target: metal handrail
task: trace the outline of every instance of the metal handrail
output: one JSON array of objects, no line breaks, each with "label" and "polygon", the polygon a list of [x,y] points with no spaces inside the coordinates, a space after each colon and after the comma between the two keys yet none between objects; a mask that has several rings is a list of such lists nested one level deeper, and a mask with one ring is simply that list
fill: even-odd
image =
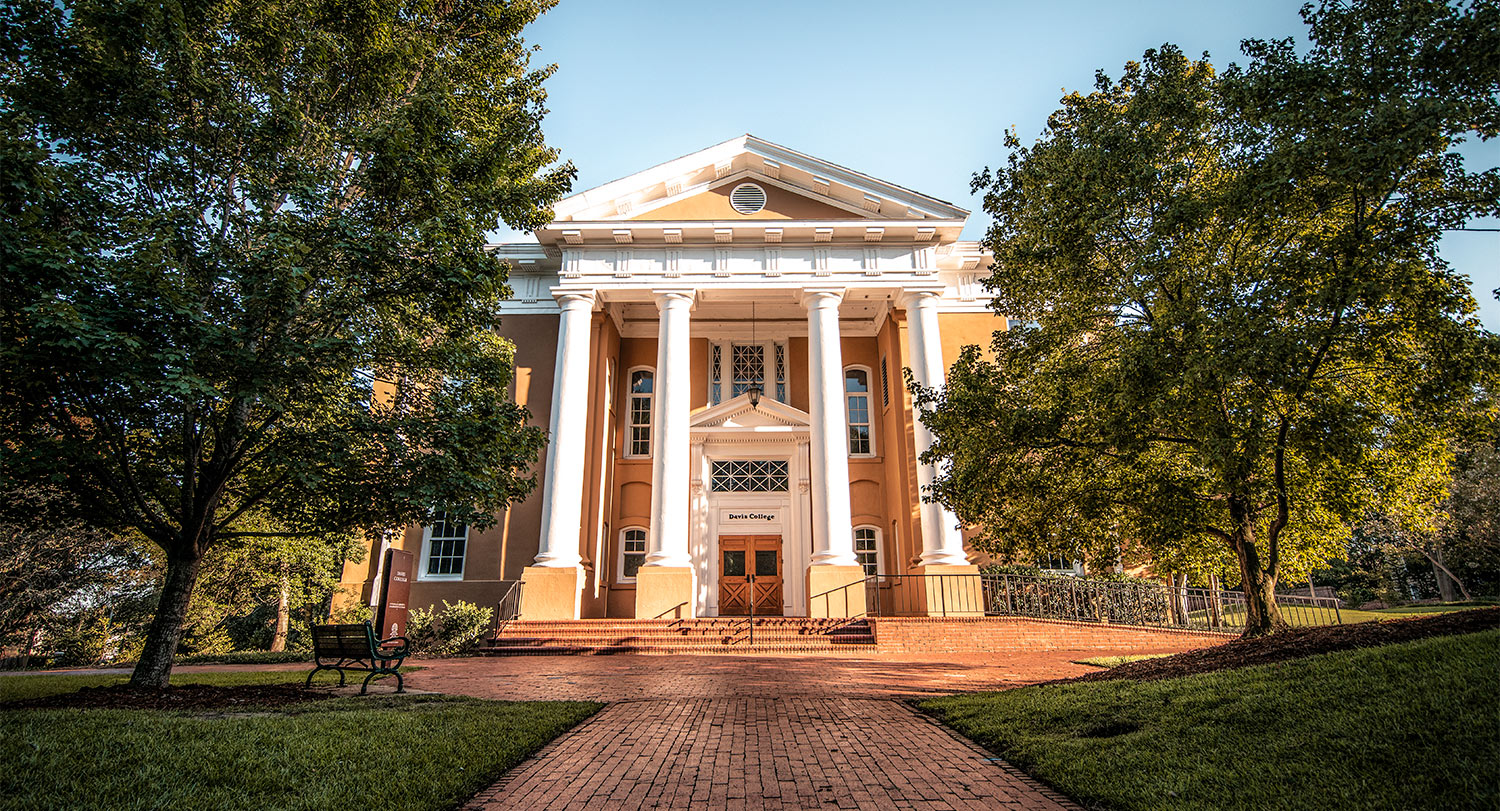
[{"label": "metal handrail", "polygon": [[505,590],[497,604],[494,636],[498,637],[503,631],[508,623],[521,617],[521,598],[524,582],[519,579],[514,581],[500,581],[508,584]]}]

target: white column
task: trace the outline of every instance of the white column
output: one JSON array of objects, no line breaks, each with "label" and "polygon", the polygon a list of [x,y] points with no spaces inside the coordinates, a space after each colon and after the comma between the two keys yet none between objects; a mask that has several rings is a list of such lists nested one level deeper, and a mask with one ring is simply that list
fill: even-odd
[{"label": "white column", "polygon": [[658,292],[659,326],[657,362],[655,372],[652,435],[652,499],[649,549],[644,566],[690,567],[692,562],[689,551],[690,529],[690,389],[691,385],[690,314],[694,299],[693,291]]},{"label": "white column", "polygon": [[[906,309],[911,345],[911,359],[913,376],[918,384],[930,388],[941,387],[946,382],[938,317],[940,291],[926,289],[906,291],[901,304]],[[967,565],[968,561],[963,549],[963,541],[956,517],[940,504],[924,501],[921,505],[921,518],[923,549],[920,559],[922,565]],[[918,418],[915,425],[916,453],[922,454],[934,443],[931,431]],[[934,465],[918,463],[917,475],[919,486],[925,497],[936,476]]]},{"label": "white column", "polygon": [[843,373],[839,325],[839,309],[843,289],[806,289],[802,296],[808,310],[812,509],[813,554],[810,565],[858,566],[853,545],[848,456],[848,433],[844,403]]},{"label": "white column", "polygon": [[586,445],[591,323],[596,293],[591,290],[568,290],[553,293],[561,308],[551,409],[550,437],[544,483],[542,526],[535,566],[565,568],[580,566],[579,546],[582,527],[582,504],[586,463]]}]

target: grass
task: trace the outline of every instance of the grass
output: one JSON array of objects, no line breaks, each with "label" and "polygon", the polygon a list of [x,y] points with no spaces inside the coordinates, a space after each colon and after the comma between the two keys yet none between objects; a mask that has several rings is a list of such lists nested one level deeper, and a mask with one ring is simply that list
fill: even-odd
[{"label": "grass", "polygon": [[[556,736],[595,713],[602,705],[585,702],[500,702],[458,697],[384,695],[323,701],[263,711],[163,712],[136,710],[28,710],[0,712],[0,794],[7,809],[82,808],[346,809],[372,806],[409,809],[451,809]],[[18,676],[0,678],[0,699],[37,696],[123,680],[114,676]],[[300,681],[305,673],[285,672],[181,674],[176,683],[259,684]]]},{"label": "grass", "polygon": [[[33,698],[76,691],[81,688],[127,683],[129,675],[66,675],[30,675],[0,676],[0,702]],[[170,679],[173,684],[206,684],[220,686],[264,685],[271,684],[302,684],[311,668],[305,670],[277,671],[175,672]],[[331,671],[321,671],[313,680],[314,686],[337,686],[338,673]],[[358,685],[364,675],[351,672],[346,678],[346,684]],[[382,684],[390,680],[388,676],[372,680],[372,684]],[[409,673],[420,668],[403,666],[402,673]]]},{"label": "grass", "polygon": [[1029,687],[1005,692],[930,699],[919,704],[952,727],[1085,804],[1119,809],[1288,808],[1350,809],[1492,809],[1500,805],[1500,668],[1500,630],[1311,657],[1284,663],[1143,683],[1126,680]]},{"label": "grass", "polygon": [[1077,660],[1076,663],[1103,668],[1109,668],[1131,662],[1165,657],[1173,654],[1166,653],[1158,653],[1156,654],[1148,654],[1101,656]]}]

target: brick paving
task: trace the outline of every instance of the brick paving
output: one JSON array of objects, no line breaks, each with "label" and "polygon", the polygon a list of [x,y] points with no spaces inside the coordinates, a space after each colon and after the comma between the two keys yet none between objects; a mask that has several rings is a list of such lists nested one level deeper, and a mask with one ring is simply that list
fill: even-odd
[{"label": "brick paving", "polygon": [[1073,809],[1071,802],[969,742],[961,740],[898,701],[806,696],[785,698],[706,698],[623,702],[612,705],[574,731],[562,737],[471,800],[465,811],[520,808],[553,809],[823,809]]},{"label": "brick paving", "polygon": [[605,710],[540,751],[468,802],[464,811],[510,809],[699,809],[1076,809],[1071,801],[907,706],[900,698],[1020,686],[1092,670],[1071,661],[1094,652],[1046,651],[1012,655],[883,656],[879,658],[764,656],[612,656],[436,660],[407,680],[415,687],[501,699],[586,699],[613,702]]}]

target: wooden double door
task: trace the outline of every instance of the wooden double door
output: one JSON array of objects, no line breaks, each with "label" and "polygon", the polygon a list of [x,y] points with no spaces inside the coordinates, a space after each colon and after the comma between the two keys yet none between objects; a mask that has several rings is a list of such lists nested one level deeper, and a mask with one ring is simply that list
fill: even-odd
[{"label": "wooden double door", "polygon": [[782,541],[781,536],[751,535],[719,536],[719,614],[726,616],[748,616],[753,601],[755,616],[773,615],[778,616],[783,613],[783,574]]}]

